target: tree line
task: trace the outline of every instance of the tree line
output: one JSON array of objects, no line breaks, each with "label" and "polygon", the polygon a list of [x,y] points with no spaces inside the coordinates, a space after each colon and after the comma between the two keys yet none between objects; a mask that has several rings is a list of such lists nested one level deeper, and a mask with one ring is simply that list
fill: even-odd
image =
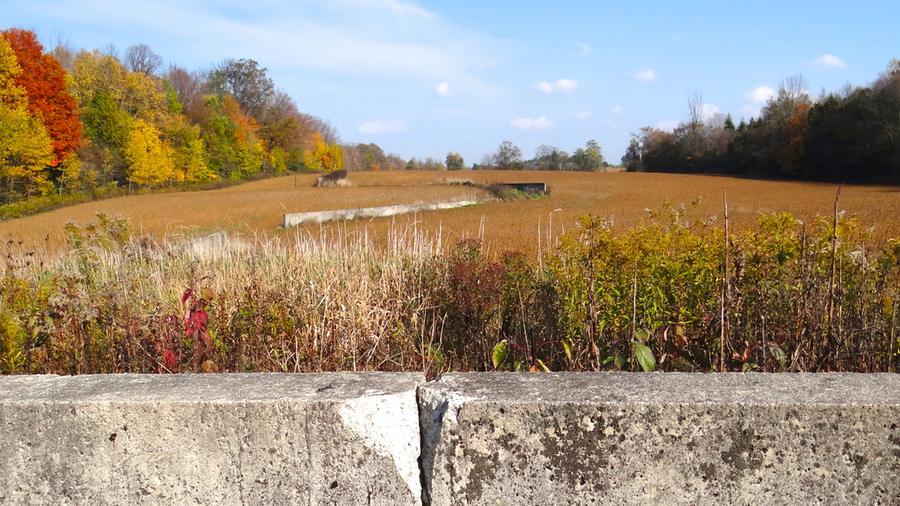
[{"label": "tree line", "polygon": [[808,94],[806,81],[800,76],[785,79],[757,116],[735,126],[730,115],[715,114],[705,118],[702,96],[696,92],[688,98],[688,119],[669,132],[645,126],[631,140],[621,163],[630,171],[731,173],[751,176],[843,181],[900,181],[900,60],[893,60],[871,85],[858,87],[846,86],[838,92],[822,93],[814,99]]},{"label": "tree line", "polygon": [[344,166],[344,156],[335,129],[323,119],[301,112],[292,98],[275,86],[266,69],[251,59],[226,60],[206,71],[192,72],[172,63],[164,70],[162,59],[145,44],[130,46],[121,57],[115,49],[74,51],[63,43],[46,52],[33,32],[14,28],[0,33],[0,204],[56,193],[89,193],[104,187],[156,187],[175,184],[201,184],[222,180],[240,180],[262,174],[277,174],[300,169],[330,171]]},{"label": "tree line", "polygon": [[591,139],[587,141],[584,147],[578,147],[571,155],[559,148],[551,145],[541,145],[536,149],[534,158],[524,159],[522,151],[519,147],[509,140],[502,141],[496,151],[485,155],[480,164],[475,164],[472,169],[525,170],[559,170],[582,171],[594,171],[610,166],[604,159],[600,145],[596,140]]}]

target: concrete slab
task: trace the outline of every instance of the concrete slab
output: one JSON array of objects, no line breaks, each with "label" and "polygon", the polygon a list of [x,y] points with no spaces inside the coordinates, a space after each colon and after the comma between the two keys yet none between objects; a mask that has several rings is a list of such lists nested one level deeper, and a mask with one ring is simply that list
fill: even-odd
[{"label": "concrete slab", "polygon": [[419,388],[424,481],[431,504],[899,504],[900,483],[900,376],[887,374],[638,374],[620,373],[544,374],[483,373],[446,375]]},{"label": "concrete slab", "polygon": [[1,377],[0,391],[0,504],[419,504],[421,499],[418,461],[420,440],[415,392],[423,377],[419,374],[361,373],[323,374],[124,375],[60,377],[54,376]]}]

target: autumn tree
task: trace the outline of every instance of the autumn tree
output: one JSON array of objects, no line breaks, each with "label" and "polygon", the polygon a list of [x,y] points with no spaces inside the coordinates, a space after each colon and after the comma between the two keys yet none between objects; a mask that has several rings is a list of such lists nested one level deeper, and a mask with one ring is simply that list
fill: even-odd
[{"label": "autumn tree", "polygon": [[133,45],[128,47],[125,53],[124,59],[126,66],[130,71],[140,73],[147,75],[152,75],[156,73],[162,65],[162,58],[144,43]]},{"label": "autumn tree", "polygon": [[200,125],[209,155],[208,164],[220,174],[236,179],[262,171],[265,154],[264,144],[259,138],[257,132],[258,127],[255,121],[243,114],[237,101],[229,95],[212,95],[207,97],[206,102],[209,116],[207,121]]},{"label": "autumn tree", "polygon": [[316,133],[314,137],[314,147],[304,154],[304,163],[308,169],[326,172],[329,172],[343,168],[343,155],[339,144],[327,144],[320,133]]},{"label": "autumn tree", "polygon": [[25,108],[12,108],[6,105],[0,105],[0,184],[3,194],[2,201],[7,202],[34,195],[44,194],[52,189],[46,169],[53,159],[52,143],[49,135],[40,121],[30,116]]},{"label": "autumn tree", "polygon": [[175,65],[171,65],[164,77],[165,81],[169,84],[177,96],[179,101],[182,105],[183,112],[189,120],[195,123],[203,122],[206,111],[204,101],[204,91],[205,83],[199,74],[190,72],[179,66]]},{"label": "autumn tree", "polygon": [[278,92],[266,107],[259,129],[259,134],[269,150],[275,152],[275,158],[283,158],[285,166],[289,164],[296,169],[303,163],[303,152],[313,147],[314,141],[313,136],[316,132],[306,127],[301,121],[301,116],[296,105],[291,97],[283,92]]},{"label": "autumn tree", "polygon": [[161,140],[159,132],[152,124],[137,118],[133,123],[125,148],[125,156],[128,163],[128,181],[143,186],[158,186],[174,180],[177,176],[173,159],[173,150]]},{"label": "autumn tree", "polygon": [[0,104],[4,104],[8,106],[27,106],[27,95],[25,89],[16,82],[22,71],[18,64],[16,56],[12,48],[5,38],[0,37]]},{"label": "autumn tree", "polygon": [[50,54],[44,54],[43,49],[33,32],[14,28],[1,32],[15,54],[21,72],[15,79],[15,83],[24,90],[28,98],[28,112],[41,121],[52,140],[54,157],[49,163],[53,166],[58,165],[68,156],[74,153],[81,143],[83,127],[77,114],[77,103],[67,88],[67,74],[60,64]]},{"label": "autumn tree", "polygon": [[46,169],[53,159],[52,142],[42,122],[29,114],[27,107],[28,103],[25,89],[15,83],[22,71],[18,65],[11,46],[4,38],[0,38],[0,202],[7,202],[31,195],[44,193],[51,188]]},{"label": "autumn tree", "polygon": [[214,93],[230,95],[235,98],[244,113],[257,120],[261,120],[267,104],[273,97],[275,92],[274,83],[267,75],[267,69],[251,59],[243,59],[235,60],[229,59],[209,74],[208,87]]}]

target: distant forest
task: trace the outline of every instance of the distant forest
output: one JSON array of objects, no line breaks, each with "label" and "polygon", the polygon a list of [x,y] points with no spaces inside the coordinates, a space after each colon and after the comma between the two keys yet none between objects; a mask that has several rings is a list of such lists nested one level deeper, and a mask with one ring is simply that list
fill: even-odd
[{"label": "distant forest", "polygon": [[[114,47],[76,51],[62,43],[47,52],[33,32],[14,28],[0,32],[0,206],[29,200],[26,212],[112,193],[121,188],[139,189],[172,186],[203,186],[285,173],[290,170],[329,171],[349,165],[355,169],[376,169],[390,161],[377,145],[340,145],[336,129],[319,117],[301,112],[292,98],[277,88],[265,69],[252,59],[227,60],[202,71],[190,71],[175,64],[164,67],[161,57],[144,44],[133,45],[120,54]],[[22,214],[17,210],[3,216]]]},{"label": "distant forest", "polygon": [[[296,171],[367,170],[458,170],[467,167],[461,155],[450,152],[443,161],[430,158],[404,160],[386,153],[376,144],[341,144],[335,128],[320,118],[303,112],[289,95],[277,88],[265,69],[252,59],[225,60],[202,71],[190,71],[175,64],[164,66],[161,57],[145,44],[130,45],[121,55],[114,47],[77,51],[62,43],[47,52],[32,31],[13,28],[0,32],[0,219],[129,189],[204,186]],[[900,181],[900,61],[894,60],[871,85],[810,98],[802,78],[787,78],[757,117],[736,126],[729,115],[706,116],[701,95],[693,93],[688,101],[689,119],[670,132],[648,127],[632,138],[622,162],[631,171],[730,173],[756,176],[851,181]],[[508,140],[472,168],[565,170],[599,170],[608,166],[595,139],[569,154],[553,146],[539,146],[534,158],[524,161],[521,150]]]},{"label": "distant forest", "polygon": [[858,87],[847,86],[837,92],[822,93],[815,99],[811,98],[802,77],[787,78],[762,109],[758,118],[735,125],[730,115],[717,114],[705,118],[702,96],[696,93],[688,97],[688,118],[671,132],[649,127],[643,128],[633,137],[621,162],[629,171],[708,173],[727,173],[763,177],[795,178],[811,180],[900,182],[900,60],[893,60],[884,72],[870,86]]}]

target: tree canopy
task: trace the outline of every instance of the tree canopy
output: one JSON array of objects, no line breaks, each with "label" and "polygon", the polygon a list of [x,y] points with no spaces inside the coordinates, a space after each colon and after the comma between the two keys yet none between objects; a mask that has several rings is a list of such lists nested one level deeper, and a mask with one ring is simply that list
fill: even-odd
[{"label": "tree canopy", "polygon": [[[147,44],[130,45],[120,61],[114,50],[74,50],[62,45],[47,53],[30,30],[8,29],[0,36],[0,204],[54,191],[63,192],[91,191],[99,186],[157,187],[162,185],[203,183],[225,178],[236,180],[263,172],[278,174],[290,170],[334,170],[343,166],[343,152],[333,127],[318,117],[303,113],[289,95],[276,89],[265,68],[252,59],[227,60],[209,73],[191,72],[174,64],[162,72],[162,60]],[[65,60],[65,68],[56,58]]]}]

